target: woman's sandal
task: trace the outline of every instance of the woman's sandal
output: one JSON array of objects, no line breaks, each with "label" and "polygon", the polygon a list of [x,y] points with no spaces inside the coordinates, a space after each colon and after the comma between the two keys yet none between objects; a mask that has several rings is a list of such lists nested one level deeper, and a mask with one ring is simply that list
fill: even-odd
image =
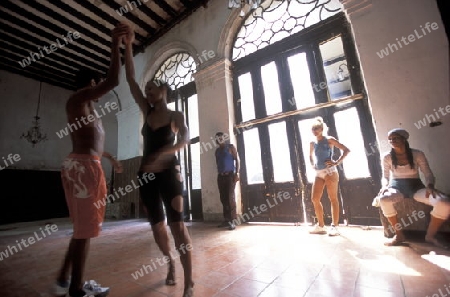
[{"label": "woman's sandal", "polygon": [[169,268],[167,276],[165,281],[166,285],[172,286],[176,285],[175,276],[175,268],[174,264],[169,264]]}]

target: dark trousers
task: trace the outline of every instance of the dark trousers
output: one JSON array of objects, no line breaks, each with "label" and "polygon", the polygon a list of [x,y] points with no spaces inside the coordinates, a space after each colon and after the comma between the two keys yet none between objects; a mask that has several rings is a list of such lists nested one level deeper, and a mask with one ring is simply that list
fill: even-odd
[{"label": "dark trousers", "polygon": [[236,182],[234,180],[234,173],[230,173],[227,175],[223,175],[219,174],[217,180],[220,196],[220,200],[223,206],[223,212],[224,220],[227,222],[237,218],[236,211],[236,206],[235,195],[234,191]]}]

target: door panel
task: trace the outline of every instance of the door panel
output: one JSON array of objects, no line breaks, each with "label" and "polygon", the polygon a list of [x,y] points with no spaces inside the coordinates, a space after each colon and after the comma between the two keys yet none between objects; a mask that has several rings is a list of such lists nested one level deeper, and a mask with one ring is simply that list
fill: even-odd
[{"label": "door panel", "polygon": [[354,95],[351,85],[351,82],[347,64],[347,60],[344,51],[342,37],[339,36],[331,40],[326,41],[319,46],[320,53],[322,58],[324,71],[329,92],[330,100],[335,100],[349,96]]},{"label": "door panel", "polygon": [[293,174],[291,168],[291,163],[288,139],[286,131],[286,122],[279,122],[272,124],[268,125],[270,141],[270,150],[272,158],[272,164],[274,180],[274,183],[292,182],[294,181]]},{"label": "door panel", "polygon": [[279,86],[278,81],[278,74],[276,65],[274,61],[273,61],[261,67],[261,77],[263,88],[265,101],[266,113],[268,115],[272,115],[278,113],[282,111],[282,105]]},{"label": "door panel", "polygon": [[357,106],[334,113],[337,135],[342,143],[345,143],[351,152],[346,158],[341,166],[341,170],[344,174],[345,178],[341,182],[341,188],[345,209],[350,224],[366,224],[371,225],[379,223],[378,216],[378,209],[371,206],[372,200],[377,194],[379,187],[379,183],[374,180],[369,169],[369,160],[365,148]]},{"label": "door panel", "polygon": [[198,114],[198,101],[196,91],[195,83],[191,82],[177,89],[178,98],[175,102],[168,104],[169,108],[182,112],[184,115],[186,124],[189,130],[189,134],[191,138],[189,143],[184,150],[180,150],[178,154],[182,169],[183,183],[184,209],[184,220],[203,220],[203,215],[201,191],[200,158],[199,125]]},{"label": "door panel", "polygon": [[245,167],[247,179],[246,180],[248,185],[259,184],[263,184],[264,182],[263,172],[261,158],[261,150],[259,137],[258,128],[254,128],[243,132],[244,144],[246,148],[245,151]]},{"label": "door panel", "polygon": [[289,103],[296,106],[298,108],[304,108],[316,105],[315,104],[315,99],[313,85],[310,78],[310,73],[308,65],[306,53],[302,52],[293,55],[287,58],[288,63],[289,67],[289,74],[293,83],[294,97],[289,100]]}]

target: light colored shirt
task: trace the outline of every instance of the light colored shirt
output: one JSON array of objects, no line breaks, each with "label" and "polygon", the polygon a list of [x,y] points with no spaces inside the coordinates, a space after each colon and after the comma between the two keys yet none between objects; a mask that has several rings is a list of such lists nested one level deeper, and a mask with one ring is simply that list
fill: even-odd
[{"label": "light colored shirt", "polygon": [[394,167],[390,153],[386,153],[383,157],[383,179],[389,180],[392,179],[401,179],[416,178],[420,178],[419,168],[425,178],[426,184],[424,185],[435,184],[435,178],[431,170],[428,162],[423,152],[419,150],[415,149],[411,149],[413,154],[414,167],[415,168],[411,169],[409,164],[405,165],[397,165],[397,168]]}]

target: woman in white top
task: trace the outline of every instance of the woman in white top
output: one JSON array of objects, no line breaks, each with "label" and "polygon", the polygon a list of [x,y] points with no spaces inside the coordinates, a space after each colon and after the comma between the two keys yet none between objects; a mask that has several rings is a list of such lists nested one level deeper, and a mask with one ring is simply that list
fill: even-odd
[{"label": "woman in white top", "polygon": [[[397,128],[388,132],[388,139],[391,144],[392,150],[383,157],[383,171],[382,188],[378,194],[379,204],[384,215],[394,228],[396,234],[393,239],[385,244],[389,246],[402,244],[405,238],[397,218],[397,213],[393,205],[405,198],[413,198],[417,201],[432,206],[431,219],[426,235],[425,240],[428,242],[438,246],[442,246],[438,241],[435,236],[440,227],[450,217],[450,203],[448,198],[434,188],[435,179],[424,153],[419,150],[410,148],[408,143],[409,133],[403,129]],[[426,187],[422,182],[419,175],[419,168],[422,173],[426,183]]]}]

